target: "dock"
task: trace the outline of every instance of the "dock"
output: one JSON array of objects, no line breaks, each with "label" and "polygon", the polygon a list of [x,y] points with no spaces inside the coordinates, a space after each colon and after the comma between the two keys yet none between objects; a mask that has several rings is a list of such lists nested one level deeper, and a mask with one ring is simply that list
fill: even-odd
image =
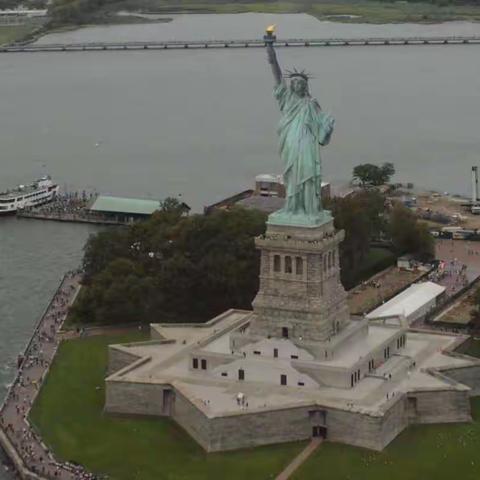
[{"label": "dock", "polygon": [[[223,48],[265,48],[265,43],[261,38],[244,40],[216,39],[185,41],[154,41],[100,42],[64,43],[38,43],[30,44],[26,43],[5,45],[0,47],[0,53],[9,53],[62,52],[111,51],[157,50],[207,49],[212,48],[216,49]],[[480,45],[480,36],[466,36],[404,37],[371,37],[349,38],[301,38],[277,39],[274,43],[274,47],[314,47],[395,46],[446,45]]]},{"label": "dock", "polygon": [[[49,221],[92,224],[106,226],[118,226],[131,225],[137,222],[150,218],[153,213],[161,208],[160,201],[156,200],[108,196],[110,195],[91,195],[90,197],[67,194],[55,197],[51,202],[17,211],[17,216],[21,218]],[[189,206],[184,203],[185,209],[190,210]]]},{"label": "dock", "polygon": [[83,214],[59,213],[60,214],[38,212],[34,210],[24,210],[26,211],[17,212],[17,217],[32,219],[74,223],[84,223],[88,224],[117,226],[126,225],[129,223],[124,221],[102,218],[93,215]]}]

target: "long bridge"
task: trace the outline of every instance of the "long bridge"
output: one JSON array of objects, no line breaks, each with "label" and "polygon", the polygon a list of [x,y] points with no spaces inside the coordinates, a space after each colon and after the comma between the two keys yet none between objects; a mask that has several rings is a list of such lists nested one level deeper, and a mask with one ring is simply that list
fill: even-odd
[{"label": "long bridge", "polygon": [[[193,49],[224,48],[258,48],[266,46],[262,39],[252,40],[225,40],[183,41],[103,42],[68,43],[55,43],[49,44],[45,43],[15,44],[0,46],[0,53],[33,52],[66,52],[89,51],[116,51],[139,50]],[[480,44],[480,36],[438,36],[436,37],[383,37],[361,38],[286,39],[278,39],[273,43],[277,47],[334,47],[357,46],[385,46],[454,45]]]}]

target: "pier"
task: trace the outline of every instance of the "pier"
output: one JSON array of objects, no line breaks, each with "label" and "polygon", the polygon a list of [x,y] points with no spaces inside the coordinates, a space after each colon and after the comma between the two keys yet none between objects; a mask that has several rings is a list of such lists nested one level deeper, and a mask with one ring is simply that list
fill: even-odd
[{"label": "pier", "polygon": [[33,480],[62,479],[60,480],[90,479],[95,477],[81,467],[64,462],[58,462],[30,423],[28,417],[31,408],[51,365],[61,340],[60,331],[67,315],[68,308],[73,302],[80,289],[80,274],[72,273],[64,276],[51,301],[36,326],[32,336],[23,353],[19,358],[17,374],[0,409],[0,445],[4,450],[13,463],[21,479]]},{"label": "pier", "polygon": [[[230,40],[165,41],[125,42],[102,42],[35,44],[13,44],[0,46],[0,53],[39,52],[64,52],[109,51],[152,50],[168,50],[223,48],[262,48],[266,45],[262,39],[242,40]],[[360,46],[408,46],[431,45],[480,45],[480,36],[438,36],[434,37],[377,37],[355,38],[334,38],[312,39],[297,38],[287,39],[277,39],[274,43],[274,47],[337,47]]]},{"label": "pier", "polygon": [[74,223],[83,223],[106,226],[104,225],[119,226],[129,225],[129,223],[125,221],[103,218],[99,216],[91,215],[87,213],[45,213],[39,212],[34,209],[17,212],[17,217],[23,218],[52,221]]},{"label": "pier", "polygon": [[[31,219],[76,223],[83,223],[108,226],[120,226],[131,225],[136,222],[147,219],[161,207],[160,202],[155,200],[118,197],[94,194],[88,196],[84,193],[79,195],[77,191],[76,193],[57,194],[52,201],[37,206],[16,210],[17,217]],[[189,206],[184,204],[186,209],[190,210]]]}]

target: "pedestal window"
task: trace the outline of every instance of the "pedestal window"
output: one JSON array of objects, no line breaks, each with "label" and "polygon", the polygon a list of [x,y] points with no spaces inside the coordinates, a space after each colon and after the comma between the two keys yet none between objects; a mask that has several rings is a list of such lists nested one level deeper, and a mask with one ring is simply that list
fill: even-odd
[{"label": "pedestal window", "polygon": [[299,275],[303,275],[303,258],[298,256],[296,258],[295,256],[296,268],[296,274]]},{"label": "pedestal window", "polygon": [[274,260],[273,264],[274,272],[280,272],[281,270],[281,259],[280,255],[274,255]]},{"label": "pedestal window", "polygon": [[285,256],[285,260],[284,258],[285,264],[285,273],[290,274],[292,273],[292,257],[290,256]]}]

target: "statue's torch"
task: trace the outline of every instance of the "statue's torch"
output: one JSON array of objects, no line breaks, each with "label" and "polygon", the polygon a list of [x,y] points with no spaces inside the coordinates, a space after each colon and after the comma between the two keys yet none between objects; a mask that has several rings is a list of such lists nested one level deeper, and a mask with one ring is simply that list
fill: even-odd
[{"label": "statue's torch", "polygon": [[273,44],[276,40],[276,36],[274,34],[276,25],[272,25],[268,27],[267,26],[266,32],[263,38],[265,42],[265,46],[269,45],[273,46]]}]

